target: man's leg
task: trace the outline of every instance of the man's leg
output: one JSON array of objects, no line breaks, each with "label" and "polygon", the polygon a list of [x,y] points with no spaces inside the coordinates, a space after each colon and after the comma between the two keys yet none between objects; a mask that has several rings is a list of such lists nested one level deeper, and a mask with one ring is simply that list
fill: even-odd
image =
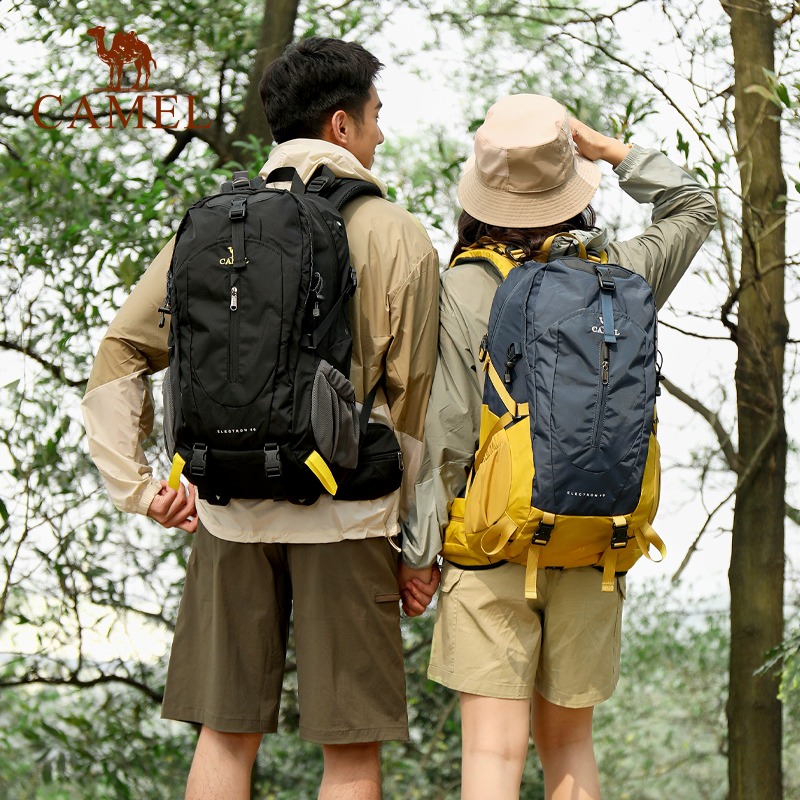
[{"label": "man's leg", "polygon": [[370,539],[322,544],[294,544],[287,546],[294,601],[293,612],[301,738],[323,746],[324,770],[319,796],[325,800],[344,798],[381,798],[380,741],[408,739],[405,681],[395,552],[385,538]]},{"label": "man's leg", "polygon": [[522,775],[528,751],[530,728],[530,701],[494,698],[465,693],[461,693],[462,739],[462,800],[518,800]]},{"label": "man's leg", "polygon": [[600,790],[598,770],[593,747],[592,730],[593,707],[581,708],[567,708],[550,703],[535,691],[533,700],[532,725],[534,742],[543,767],[545,780],[545,795],[548,800],[600,800]]},{"label": "man's leg", "polygon": [[186,800],[249,800],[252,768],[261,742],[262,735],[257,733],[225,733],[203,726],[197,745],[188,779],[185,796]]},{"label": "man's leg", "polygon": [[358,744],[323,745],[324,763],[324,770],[318,798],[322,800],[381,800],[380,743],[362,743]]}]

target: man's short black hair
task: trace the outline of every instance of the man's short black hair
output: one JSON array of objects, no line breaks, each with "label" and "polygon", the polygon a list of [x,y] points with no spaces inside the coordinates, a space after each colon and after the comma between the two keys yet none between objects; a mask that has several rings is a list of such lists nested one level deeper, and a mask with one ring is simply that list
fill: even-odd
[{"label": "man's short black hair", "polygon": [[359,44],[331,38],[311,37],[289,45],[280,57],[267,66],[259,85],[260,94],[273,137],[279,143],[298,137],[319,138],[328,115],[340,109],[345,111],[359,123],[363,120],[364,105],[369,98],[370,89],[383,64]]}]

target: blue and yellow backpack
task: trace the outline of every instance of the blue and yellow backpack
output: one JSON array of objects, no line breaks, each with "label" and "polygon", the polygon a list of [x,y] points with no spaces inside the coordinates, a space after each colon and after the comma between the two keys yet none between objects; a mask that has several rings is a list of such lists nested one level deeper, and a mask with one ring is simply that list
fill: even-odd
[{"label": "blue and yellow backpack", "polygon": [[465,497],[453,500],[442,552],[444,559],[463,567],[480,567],[507,561],[526,564],[526,597],[536,597],[537,568],[595,566],[603,571],[602,590],[612,591],[616,573],[627,571],[643,554],[652,560],[651,545],[664,557],[667,548],[651,526],[659,504],[660,462],[655,405],[659,377],[655,304],[647,280],[628,269],[607,262],[605,254],[590,258],[579,240],[576,255],[547,259],[554,236],[542,247],[543,261],[520,262],[521,254],[503,246],[482,243],[456,257],[450,267],[476,260],[490,263],[504,279],[493,300],[487,333],[479,354],[486,374],[478,448],[469,476]]}]

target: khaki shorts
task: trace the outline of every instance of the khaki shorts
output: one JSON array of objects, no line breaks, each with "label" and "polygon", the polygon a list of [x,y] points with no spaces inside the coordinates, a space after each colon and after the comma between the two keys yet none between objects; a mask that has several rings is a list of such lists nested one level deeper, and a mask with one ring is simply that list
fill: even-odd
[{"label": "khaki shorts", "polygon": [[385,537],[323,544],[243,544],[216,538],[199,524],[191,554],[171,653],[161,717],[199,723],[221,732],[274,732],[277,728],[290,619],[294,627],[301,737],[322,744],[356,743],[407,739],[408,733],[395,552]]},{"label": "khaki shorts", "polygon": [[428,677],[456,691],[505,699],[526,699],[532,697],[534,687],[550,703],[572,708],[590,707],[611,697],[619,677],[622,609],[625,591],[625,576],[618,577],[616,592],[601,592],[602,573],[590,567],[569,569],[540,569],[537,577],[538,599],[528,601],[524,595],[525,566],[509,563],[496,568],[481,570],[463,570],[448,563],[443,570]]}]

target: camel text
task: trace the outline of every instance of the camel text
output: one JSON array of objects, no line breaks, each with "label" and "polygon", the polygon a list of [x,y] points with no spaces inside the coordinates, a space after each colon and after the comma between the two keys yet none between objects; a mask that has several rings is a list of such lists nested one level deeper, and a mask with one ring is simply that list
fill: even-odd
[{"label": "camel text", "polygon": [[178,130],[182,120],[178,104],[183,100],[188,101],[186,112],[187,120],[183,130],[209,129],[211,122],[199,125],[195,119],[195,97],[190,94],[181,99],[178,95],[138,94],[128,109],[124,109],[115,95],[107,94],[105,108],[99,108],[96,103],[93,109],[88,95],[81,96],[74,111],[70,116],[54,110],[54,106],[62,107],[62,95],[42,95],[36,101],[32,110],[34,121],[39,128],[52,129],[60,127],[65,121],[67,128],[83,127],[112,129],[122,127],[163,129]]}]

